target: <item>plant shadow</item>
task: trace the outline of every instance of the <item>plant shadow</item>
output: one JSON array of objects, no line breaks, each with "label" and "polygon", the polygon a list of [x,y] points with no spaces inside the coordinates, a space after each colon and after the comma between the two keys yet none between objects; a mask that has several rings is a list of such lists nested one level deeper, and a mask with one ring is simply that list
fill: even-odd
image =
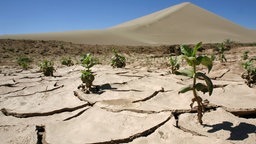
[{"label": "plant shadow", "polygon": [[92,93],[101,95],[102,94],[106,91],[104,90],[114,90],[118,88],[113,88],[110,84],[106,83],[107,84],[99,85],[95,85],[94,88],[91,89],[91,91]]},{"label": "plant shadow", "polygon": [[211,133],[213,133],[222,130],[230,131],[230,137],[226,139],[228,140],[243,140],[249,137],[249,134],[254,133],[256,133],[256,126],[254,125],[242,122],[238,125],[237,126],[233,126],[233,123],[226,121],[223,122],[218,124],[212,125],[205,125],[205,126],[213,128],[207,131]]}]

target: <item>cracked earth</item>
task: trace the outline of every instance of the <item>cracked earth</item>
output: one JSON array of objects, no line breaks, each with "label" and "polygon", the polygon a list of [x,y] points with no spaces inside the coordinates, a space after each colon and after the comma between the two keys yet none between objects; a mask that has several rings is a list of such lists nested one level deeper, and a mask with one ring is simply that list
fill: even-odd
[{"label": "cracked earth", "polygon": [[140,144],[144,143],[155,144],[175,144],[179,143],[200,144],[210,143],[229,144],[252,144],[256,143],[256,89],[248,87],[232,67],[228,68],[220,68],[221,63],[208,75],[212,78],[214,85],[214,91],[211,97],[201,94],[204,99],[208,99],[211,103],[206,107],[207,111],[203,117],[203,126],[197,122],[196,110],[190,108],[192,93],[178,94],[179,89],[192,81],[184,77],[170,74],[168,69],[160,69],[150,70],[128,67],[124,69],[113,69],[109,66],[101,65],[96,66],[92,69],[96,73],[94,85],[100,87],[100,92],[96,94],[86,94],[77,88],[81,84],[80,75],[81,66],[64,67],[60,68],[54,73],[55,77],[45,77],[34,69],[27,71],[23,71],[15,69],[2,70],[0,77],[0,139],[2,144],[14,144],[18,143],[35,144],[104,144],[123,143]]}]

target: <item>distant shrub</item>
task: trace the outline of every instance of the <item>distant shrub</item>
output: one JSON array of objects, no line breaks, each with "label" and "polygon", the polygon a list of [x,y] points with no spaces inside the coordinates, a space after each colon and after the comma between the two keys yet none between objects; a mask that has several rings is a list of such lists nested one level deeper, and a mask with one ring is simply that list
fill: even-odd
[{"label": "distant shrub", "polygon": [[179,71],[180,65],[180,64],[178,60],[178,57],[177,56],[173,57],[175,56],[171,56],[169,60],[171,68],[171,73],[174,74],[178,69]]},{"label": "distant shrub", "polygon": [[224,44],[225,43],[221,43],[217,45],[218,50],[217,48],[218,52],[217,50],[218,54],[218,55],[220,62],[225,62],[223,61],[227,62],[227,60],[225,56],[224,52],[228,50]]},{"label": "distant shrub", "polygon": [[247,71],[243,73],[241,77],[246,80],[245,83],[250,87],[254,87],[252,86],[256,84],[256,67],[254,63],[255,60],[256,62],[256,56],[253,57],[246,61],[242,63],[243,68]]},{"label": "distant shrub", "polygon": [[249,58],[248,53],[249,55],[249,51],[247,50],[243,52],[242,58],[243,60],[247,60]]},{"label": "distant shrub", "polygon": [[213,62],[216,58],[217,57],[213,54],[212,55],[211,53],[210,58]]},{"label": "distant shrub", "polygon": [[70,66],[74,65],[74,64],[71,58],[70,57],[66,58],[68,57],[63,57],[61,60],[61,64],[63,65]]},{"label": "distant shrub", "polygon": [[114,68],[122,68],[126,66],[126,58],[122,55],[118,53],[116,49],[113,48],[112,51],[113,51],[113,55],[111,59],[111,66]]},{"label": "distant shrub", "polygon": [[54,63],[53,62],[48,60],[45,60],[41,62],[40,65],[40,71],[42,71],[45,76],[53,76],[53,71],[55,70],[54,67]]},{"label": "distant shrub", "polygon": [[236,42],[229,39],[225,39],[223,42],[223,44],[227,50],[230,50],[235,43]]},{"label": "distant shrub", "polygon": [[22,67],[22,69],[28,69],[29,67],[29,65],[32,61],[32,59],[28,57],[24,56],[25,57],[21,57],[17,58],[17,61],[18,65]]}]

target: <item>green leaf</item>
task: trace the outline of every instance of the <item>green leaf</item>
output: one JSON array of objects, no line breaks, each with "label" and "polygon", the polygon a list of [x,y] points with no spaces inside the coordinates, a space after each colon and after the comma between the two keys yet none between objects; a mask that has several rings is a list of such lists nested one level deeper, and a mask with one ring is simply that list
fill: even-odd
[{"label": "green leaf", "polygon": [[197,72],[196,75],[197,78],[203,78],[205,81],[207,85],[207,90],[208,88],[209,95],[211,95],[213,90],[213,85],[211,79],[204,74],[200,72]]},{"label": "green leaf", "polygon": [[184,70],[179,70],[174,73],[177,75],[181,75],[186,76],[192,78],[194,74],[193,70],[191,69],[182,69]]},{"label": "green leaf", "polygon": [[213,62],[212,62],[211,58],[210,58],[206,56],[204,56],[201,62],[201,64],[207,67],[208,69],[208,74],[210,72],[213,66]]},{"label": "green leaf", "polygon": [[213,66],[213,62],[212,62],[211,58],[210,58],[206,56],[199,56],[198,58],[197,56],[196,63],[197,65],[201,64],[207,67],[208,69],[208,74],[210,72]]},{"label": "green leaf", "polygon": [[195,61],[196,66],[197,65],[200,65],[203,58],[203,56],[198,56]]},{"label": "green leaf", "polygon": [[178,93],[178,94],[187,92],[188,91],[193,90],[193,86],[192,85],[188,85],[190,86],[187,86],[181,89]]},{"label": "green leaf", "polygon": [[192,66],[195,60],[196,60],[195,57],[190,57],[183,55],[182,58],[186,60],[187,64],[190,66]]},{"label": "green leaf", "polygon": [[181,45],[180,47],[182,54],[183,54],[188,57],[192,56],[192,49],[190,48],[186,45]]},{"label": "green leaf", "polygon": [[202,45],[202,42],[198,42],[200,43],[197,43],[193,49],[193,52],[191,56],[195,57],[198,49],[200,49]]},{"label": "green leaf", "polygon": [[92,55],[89,53],[85,55],[81,58],[82,66],[88,69],[89,69],[95,65],[99,63],[97,61],[94,57],[93,59]]},{"label": "green leaf", "polygon": [[205,84],[199,83],[198,82],[195,86],[196,90],[199,91],[200,91],[204,93],[209,92],[208,88]]},{"label": "green leaf", "polygon": [[172,56],[171,56],[169,60],[171,65],[174,66],[178,64],[178,59],[176,55],[176,57]]}]

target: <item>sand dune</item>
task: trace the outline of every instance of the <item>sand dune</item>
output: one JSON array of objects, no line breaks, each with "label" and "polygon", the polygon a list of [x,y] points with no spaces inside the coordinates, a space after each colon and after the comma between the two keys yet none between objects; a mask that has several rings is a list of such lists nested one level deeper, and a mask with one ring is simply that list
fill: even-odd
[{"label": "sand dune", "polygon": [[195,43],[199,41],[202,41],[206,43],[212,43],[221,42],[226,39],[229,39],[240,42],[255,42],[256,32],[255,30],[250,30],[242,27],[236,24],[197,6],[191,3],[183,3],[151,14],[107,29],[90,31],[76,31],[52,33],[33,34],[17,35],[8,35],[0,36],[0,39],[8,38],[15,39],[24,39],[47,40],[58,40],[71,42],[85,44],[104,44],[127,45],[153,45],[170,44],[191,43]]}]

